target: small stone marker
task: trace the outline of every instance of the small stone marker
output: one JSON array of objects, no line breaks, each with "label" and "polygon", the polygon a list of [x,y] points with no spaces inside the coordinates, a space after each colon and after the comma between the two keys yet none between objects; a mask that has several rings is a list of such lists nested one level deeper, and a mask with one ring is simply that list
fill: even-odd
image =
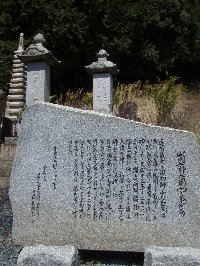
[{"label": "small stone marker", "polygon": [[160,265],[167,266],[200,266],[200,249],[188,248],[168,247],[150,247],[145,250],[145,253],[144,266],[162,266]]},{"label": "small stone marker", "polygon": [[17,266],[31,266],[29,265],[39,266],[43,265],[44,266],[76,266],[78,261],[78,253],[74,246],[50,246],[39,245],[35,246],[25,246],[19,255],[17,262]]},{"label": "small stone marker", "polygon": [[138,108],[137,104],[131,101],[125,101],[121,104],[120,105],[118,109],[118,116],[123,118],[132,120],[139,121],[139,118],[137,116]]},{"label": "small stone marker", "polygon": [[61,245],[71,244],[80,249],[101,250],[136,251],[143,251],[146,247],[154,245],[161,246],[180,246],[200,248],[200,218],[199,214],[200,204],[200,191],[199,146],[194,135],[189,132],[153,126],[90,111],[82,110],[45,103],[39,103],[29,107],[24,113],[16,154],[11,176],[10,192],[13,214],[13,238],[16,244],[27,245],[43,244],[50,245]]},{"label": "small stone marker", "polygon": [[27,77],[26,100],[26,105],[28,106],[33,104],[38,101],[49,102],[50,94],[50,65],[54,65],[60,62],[53,56],[51,52],[46,49],[43,44],[45,40],[43,35],[39,33],[34,38],[34,42],[26,50],[23,54],[18,56],[22,62],[27,65]]},{"label": "small stone marker", "polygon": [[106,51],[102,49],[97,54],[98,62],[93,62],[90,66],[86,66],[86,70],[91,74],[93,75],[93,110],[99,112],[108,114],[112,114],[113,110],[113,78],[112,76],[117,74],[118,72],[116,64],[114,64],[110,61],[107,61],[107,58],[109,55]]}]

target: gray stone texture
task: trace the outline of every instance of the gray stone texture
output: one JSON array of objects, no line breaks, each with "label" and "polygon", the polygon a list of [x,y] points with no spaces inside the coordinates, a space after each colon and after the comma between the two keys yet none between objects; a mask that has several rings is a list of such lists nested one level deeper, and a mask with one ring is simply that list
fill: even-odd
[{"label": "gray stone texture", "polygon": [[200,249],[190,248],[169,247],[150,247],[145,250],[145,253],[144,266],[200,266]]},{"label": "gray stone texture", "polygon": [[35,102],[40,101],[49,102],[50,98],[50,69],[49,65],[45,62],[40,61],[38,62],[33,62],[27,63],[27,80],[26,101],[26,105],[29,106],[35,103]]},{"label": "gray stone texture", "polygon": [[19,255],[17,262],[17,266],[42,266],[40,265],[47,266],[73,266],[77,265],[78,255],[77,250],[72,246],[49,246],[39,245],[35,246],[25,246]]},{"label": "gray stone texture", "polygon": [[10,192],[13,214],[13,238],[16,243],[24,245],[33,245],[37,244],[56,245],[74,244],[79,249],[133,251],[143,251],[146,247],[154,245],[161,246],[200,247],[200,240],[199,236],[200,222],[199,212],[200,195],[199,146],[194,134],[189,132],[153,126],[104,114],[45,103],[37,103],[27,108],[24,113],[17,145],[16,155],[11,175]]},{"label": "gray stone texture", "polygon": [[109,114],[111,114],[113,110],[113,78],[110,73],[104,74],[106,73],[102,74],[95,74],[93,77],[93,110],[99,112]]}]

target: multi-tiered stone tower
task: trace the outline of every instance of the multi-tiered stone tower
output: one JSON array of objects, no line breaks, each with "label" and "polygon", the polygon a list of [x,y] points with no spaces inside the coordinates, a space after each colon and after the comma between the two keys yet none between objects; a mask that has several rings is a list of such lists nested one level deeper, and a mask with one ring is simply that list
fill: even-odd
[{"label": "multi-tiered stone tower", "polygon": [[26,72],[24,64],[22,63],[18,57],[18,55],[21,55],[24,51],[24,36],[22,32],[20,35],[19,45],[17,50],[15,51],[13,63],[12,75],[9,92],[7,99],[5,114],[5,117],[7,121],[7,124],[9,120],[10,122],[10,136],[13,136],[12,137],[17,135],[17,128],[18,118],[25,103],[25,96],[26,76]]}]

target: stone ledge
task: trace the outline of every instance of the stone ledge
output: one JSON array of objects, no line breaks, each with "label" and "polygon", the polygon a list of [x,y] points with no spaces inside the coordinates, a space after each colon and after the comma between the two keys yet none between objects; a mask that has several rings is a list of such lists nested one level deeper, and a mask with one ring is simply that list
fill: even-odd
[{"label": "stone ledge", "polygon": [[150,247],[145,250],[144,261],[144,266],[184,266],[188,265],[193,266],[193,265],[198,266],[200,266],[200,249],[180,247]]},{"label": "stone ledge", "polygon": [[46,266],[54,265],[55,266],[73,266],[77,265],[78,259],[78,253],[75,247],[73,246],[50,246],[39,245],[35,246],[25,246],[19,255],[17,262],[17,266],[26,266],[30,265],[41,266],[41,265]]}]

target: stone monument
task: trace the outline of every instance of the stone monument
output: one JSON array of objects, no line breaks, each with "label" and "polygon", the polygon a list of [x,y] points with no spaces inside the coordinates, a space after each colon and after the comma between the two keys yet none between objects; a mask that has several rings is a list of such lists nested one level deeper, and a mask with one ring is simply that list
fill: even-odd
[{"label": "stone monument", "polygon": [[90,66],[86,66],[86,70],[91,74],[93,75],[93,110],[99,112],[108,114],[112,114],[113,110],[113,76],[117,74],[118,72],[116,64],[114,64],[110,61],[107,61],[107,58],[109,55],[106,51],[102,49],[97,54],[98,62],[93,62]]},{"label": "stone monument", "polygon": [[21,32],[20,36],[18,48],[14,53],[15,53],[13,63],[12,76],[10,85],[9,94],[7,98],[7,100],[5,112],[5,118],[4,125],[6,129],[7,133],[6,136],[11,137],[15,137],[17,136],[17,132],[18,118],[25,103],[25,94],[26,76],[26,72],[24,64],[23,64],[19,58],[19,57],[24,51],[24,34],[22,33]]},{"label": "stone monument", "polygon": [[54,65],[60,62],[53,56],[51,52],[46,49],[43,44],[45,40],[43,35],[39,33],[34,38],[33,44],[30,45],[23,54],[19,56],[20,60],[27,65],[27,77],[26,100],[26,105],[29,106],[33,104],[38,101],[49,102],[50,94],[50,66]]},{"label": "stone monument", "polygon": [[184,131],[152,126],[106,114],[45,103],[37,103],[27,108],[24,113],[14,162],[11,176],[10,193],[13,215],[13,238],[16,244],[31,245],[40,244],[56,246],[70,244],[80,249],[126,251],[143,251],[147,247],[154,245],[161,246],[168,246],[191,247],[200,248],[200,165],[199,145],[193,133]]}]

